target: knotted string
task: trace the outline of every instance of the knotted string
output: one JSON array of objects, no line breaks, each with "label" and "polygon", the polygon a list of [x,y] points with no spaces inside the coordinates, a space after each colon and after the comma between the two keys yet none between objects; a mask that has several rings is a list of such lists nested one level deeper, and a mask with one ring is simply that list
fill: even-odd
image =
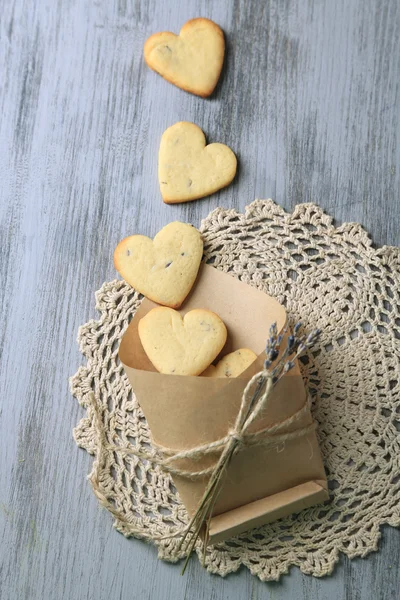
[{"label": "knotted string", "polygon": [[263,379],[271,382],[270,372],[264,371],[255,375],[247,384],[243,392],[240,409],[234,425],[223,438],[185,450],[177,450],[152,442],[157,452],[153,453],[147,453],[132,446],[106,445],[105,449],[134,455],[153,464],[157,464],[172,475],[178,475],[192,480],[204,477],[211,474],[215,468],[213,465],[201,470],[186,470],[173,465],[176,461],[184,459],[198,460],[210,454],[215,454],[230,445],[231,439],[235,441],[236,448],[254,446],[276,446],[281,445],[290,440],[306,435],[315,429],[315,424],[311,423],[301,428],[288,432],[281,432],[303,418],[309,410],[309,399],[294,413],[284,420],[266,427],[256,432],[246,431],[264,409],[271,390],[273,386],[267,384],[265,392],[260,398],[258,403],[245,420],[245,411],[249,404],[250,398],[250,392],[254,384]]}]

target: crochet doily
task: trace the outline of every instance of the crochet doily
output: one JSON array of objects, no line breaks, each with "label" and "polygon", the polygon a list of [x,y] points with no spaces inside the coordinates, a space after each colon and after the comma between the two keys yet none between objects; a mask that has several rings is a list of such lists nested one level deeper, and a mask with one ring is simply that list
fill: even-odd
[{"label": "crochet doily", "polygon": [[[318,436],[329,481],[330,499],[325,505],[312,508],[209,548],[206,557],[207,570],[224,576],[244,565],[262,580],[276,580],[294,564],[304,573],[321,576],[331,573],[341,551],[349,557],[364,556],[377,549],[381,524],[400,526],[400,249],[391,247],[374,249],[367,234],[360,225],[347,223],[335,229],[330,218],[315,204],[299,204],[291,215],[269,200],[253,202],[242,215],[233,210],[216,209],[201,223],[206,261],[277,298],[286,308],[292,323],[301,321],[307,331],[319,327],[322,331],[320,342],[303,360],[302,370],[313,399],[313,415],[318,424]],[[96,294],[96,307],[101,317],[81,327],[78,337],[80,348],[87,361],[71,380],[71,389],[87,413],[73,432],[77,444],[95,456],[90,480],[99,501],[113,513],[115,527],[126,536],[134,535],[157,544],[160,558],[170,560],[176,539],[158,539],[183,527],[188,518],[169,476],[158,467],[116,449],[115,445],[136,447],[152,451],[148,426],[118,359],[119,342],[142,298],[121,280],[104,284]],[[92,390],[97,406],[88,402]],[[200,543],[196,551],[200,557],[202,549]]]}]

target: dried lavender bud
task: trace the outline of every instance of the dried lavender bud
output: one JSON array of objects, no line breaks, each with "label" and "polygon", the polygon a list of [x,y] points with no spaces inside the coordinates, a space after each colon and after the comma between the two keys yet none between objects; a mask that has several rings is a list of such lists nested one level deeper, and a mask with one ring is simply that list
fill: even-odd
[{"label": "dried lavender bud", "polygon": [[317,329],[316,330],[310,333],[307,338],[306,343],[311,345],[315,343],[315,342],[319,337],[321,333],[321,330]]},{"label": "dried lavender bud", "polygon": [[296,335],[301,327],[303,323],[299,322],[295,325],[294,330],[294,335]]},{"label": "dried lavender bud", "polygon": [[278,332],[277,331],[277,323],[275,322],[271,324],[270,329],[270,337],[276,337]]},{"label": "dried lavender bud", "polygon": [[280,352],[276,349],[273,349],[270,354],[270,360],[273,361],[278,357],[279,353]]}]

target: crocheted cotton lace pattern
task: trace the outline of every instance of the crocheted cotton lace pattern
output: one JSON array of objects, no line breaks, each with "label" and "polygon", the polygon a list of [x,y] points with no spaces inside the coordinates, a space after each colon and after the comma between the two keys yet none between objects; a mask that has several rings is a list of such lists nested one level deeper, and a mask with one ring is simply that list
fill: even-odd
[{"label": "crocheted cotton lace pattern", "polygon": [[[341,551],[349,557],[364,556],[377,549],[381,524],[400,526],[400,249],[392,247],[374,249],[368,236],[360,225],[347,223],[335,229],[330,218],[315,204],[299,204],[291,215],[269,200],[253,202],[241,215],[234,210],[216,209],[201,223],[206,262],[277,298],[286,308],[292,324],[300,320],[307,331],[319,327],[322,331],[320,343],[303,360],[303,374],[313,399],[313,415],[318,425],[318,436],[329,480],[330,500],[323,506],[317,506],[209,548],[206,559],[207,570],[224,576],[244,565],[262,580],[276,580],[294,564],[304,573],[321,576],[331,573]],[[124,282],[116,280],[105,284],[96,294],[96,305],[101,317],[80,327],[78,338],[80,348],[87,361],[71,380],[71,390],[87,413],[73,432],[77,444],[95,456],[90,481],[99,500],[114,515],[114,525],[121,533],[154,542],[158,546],[159,558],[170,560],[177,539],[159,539],[183,527],[188,518],[169,476],[158,467],[124,452],[123,448],[134,446],[152,452],[148,426],[118,359],[119,342],[142,298]],[[95,407],[87,400],[93,390],[96,403]],[[201,555],[200,543],[196,552]]]}]

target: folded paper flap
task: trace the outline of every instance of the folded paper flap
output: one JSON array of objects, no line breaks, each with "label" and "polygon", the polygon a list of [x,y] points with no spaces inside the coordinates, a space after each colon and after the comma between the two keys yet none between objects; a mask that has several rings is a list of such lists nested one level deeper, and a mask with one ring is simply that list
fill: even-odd
[{"label": "folded paper flap", "polygon": [[[328,491],[328,483],[326,479],[319,479],[314,481],[316,482],[315,483],[325,490],[327,493]],[[324,473],[325,475],[325,472]]]},{"label": "folded paper flap", "polygon": [[261,499],[223,513],[212,518],[210,522],[210,543],[214,544],[225,539],[239,534],[246,530],[286,516],[294,512],[297,512],[315,504],[324,502],[329,497],[325,488],[319,480],[306,482],[273,495]]},{"label": "folded paper flap", "polygon": [[146,298],[144,298],[122,338],[119,349],[119,358],[125,367],[134,368],[138,370],[153,372],[157,372],[155,368],[145,353],[138,334],[138,325],[140,320],[153,308],[157,307],[159,305]]},{"label": "folded paper flap", "polygon": [[210,531],[215,530],[218,524],[229,518],[232,525],[241,519],[245,510],[249,515],[256,517],[267,512],[281,508],[300,499],[303,499],[311,495],[319,494],[326,489],[316,481],[309,481],[253,502],[241,507],[236,508],[214,517],[211,522],[211,526]]}]

